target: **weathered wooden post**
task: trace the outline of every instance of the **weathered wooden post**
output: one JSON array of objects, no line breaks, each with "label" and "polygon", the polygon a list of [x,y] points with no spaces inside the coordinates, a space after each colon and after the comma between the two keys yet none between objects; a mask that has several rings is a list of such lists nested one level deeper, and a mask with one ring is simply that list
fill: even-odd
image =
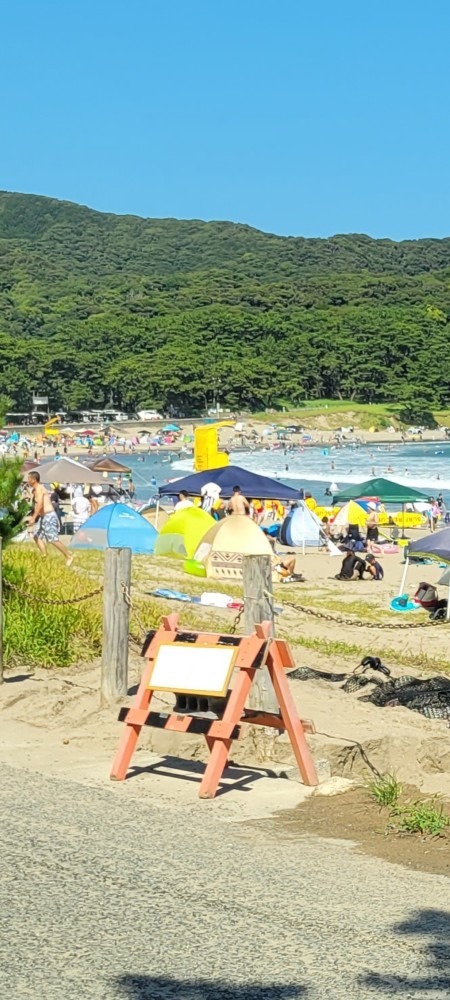
[{"label": "weathered wooden post", "polygon": [[3,683],[4,678],[3,673],[3,590],[2,567],[2,540],[0,536],[0,684]]},{"label": "weathered wooden post", "polygon": [[[271,624],[272,635],[275,635],[273,601],[272,568],[272,559],[270,555],[243,555],[243,564],[244,627],[246,634],[252,634],[255,625],[268,620]],[[257,670],[247,703],[249,708],[279,713],[279,706],[267,668]],[[273,758],[274,741],[279,732],[271,728],[253,727],[255,746],[263,760]]]},{"label": "weathered wooden post", "polygon": [[104,568],[103,625],[103,640],[101,682],[101,705],[110,704],[118,701],[126,695],[128,686],[128,652],[130,607],[127,598],[130,592],[131,574],[131,548],[111,548],[106,550]]}]

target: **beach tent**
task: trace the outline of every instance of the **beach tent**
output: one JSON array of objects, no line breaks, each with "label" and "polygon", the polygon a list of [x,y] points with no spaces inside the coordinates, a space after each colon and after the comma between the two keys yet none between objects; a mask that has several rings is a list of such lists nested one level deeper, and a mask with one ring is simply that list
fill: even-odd
[{"label": "beach tent", "polygon": [[284,520],[281,526],[279,538],[281,544],[291,546],[301,547],[310,546],[318,546],[321,541],[321,522],[315,513],[304,503],[299,501],[299,505],[290,512]]},{"label": "beach tent", "polygon": [[408,551],[409,558],[433,558],[442,562],[446,562],[450,563],[450,528],[443,528],[409,544]]},{"label": "beach tent", "polygon": [[367,498],[376,497],[380,502],[404,505],[404,504],[427,500],[428,495],[410,486],[405,486],[390,480],[383,478],[375,478],[356,484],[349,485],[337,493],[333,497],[333,502],[336,503],[363,498]]},{"label": "beach tent", "polygon": [[157,513],[156,507],[152,506],[140,510],[141,515],[147,522],[151,524],[159,531],[164,527],[170,515],[165,510],[159,510]]},{"label": "beach tent", "polygon": [[242,558],[244,554],[273,555],[272,547],[264,533],[249,517],[241,515],[231,515],[221,521],[215,522],[199,544],[193,559],[198,563],[204,563],[207,577],[220,580],[238,580],[242,578]]},{"label": "beach tent", "polygon": [[[399,595],[403,596],[409,564],[411,560],[424,558],[433,559],[437,561],[446,563],[450,565],[450,528],[444,528],[430,534],[409,544],[407,551],[407,557],[400,587]],[[450,620],[450,586],[449,591],[447,607],[447,620]],[[444,584],[445,573],[439,582]]]},{"label": "beach tent", "polygon": [[102,474],[70,458],[65,457],[54,461],[49,461],[40,465],[37,470],[40,475],[40,479],[42,483],[52,483],[69,484],[73,485],[80,484],[102,484],[103,480]]},{"label": "beach tent", "polygon": [[159,497],[174,497],[182,490],[195,497],[201,497],[201,487],[213,481],[221,488],[220,497],[228,500],[232,495],[234,486],[239,486],[243,494],[248,498],[269,499],[285,501],[297,501],[299,497],[299,491],[294,489],[268,477],[256,474],[236,466],[228,466],[192,474],[174,482],[165,484],[159,488]]},{"label": "beach tent", "polygon": [[185,558],[191,559],[203,538],[210,529],[215,526],[216,522],[211,516],[199,507],[186,507],[169,515],[158,536],[155,546],[155,555]]},{"label": "beach tent", "polygon": [[333,526],[340,526],[344,527],[348,524],[357,525],[361,527],[365,525],[368,517],[367,512],[359,504],[352,500],[350,500],[339,510],[333,521]]},{"label": "beach tent", "polygon": [[84,523],[73,537],[70,544],[72,548],[101,549],[127,547],[135,554],[153,554],[157,533],[154,527],[145,520],[136,510],[122,503],[115,503],[103,506]]}]

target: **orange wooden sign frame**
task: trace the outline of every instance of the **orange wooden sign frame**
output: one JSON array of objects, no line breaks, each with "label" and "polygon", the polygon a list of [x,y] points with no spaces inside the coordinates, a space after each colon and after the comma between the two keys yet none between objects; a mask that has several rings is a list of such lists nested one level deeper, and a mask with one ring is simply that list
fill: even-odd
[{"label": "orange wooden sign frame", "polygon": [[[299,718],[284,670],[295,666],[289,647],[285,642],[271,638],[268,621],[256,626],[253,635],[237,638],[236,676],[221,720],[198,719],[186,714],[173,714],[166,716],[149,712],[153,691],[149,685],[155,658],[161,645],[184,640],[187,630],[178,629],[178,616],[174,614],[164,618],[145,653],[147,662],[132,707],[120,711],[119,719],[125,721],[125,728],[110,774],[111,780],[125,780],[142,727],[147,724],[156,725],[167,730],[182,732],[203,732],[210,754],[199,790],[200,798],[214,798],[227,763],[232,741],[241,735],[241,724],[261,725],[287,731],[301,776],[306,785],[318,785],[318,780],[313,760],[305,738],[305,732],[315,732],[314,723]],[[245,707],[256,671],[264,664],[267,668],[273,684],[280,710],[279,714],[249,710]],[[224,644],[230,637],[189,631],[191,640],[198,645]]]}]

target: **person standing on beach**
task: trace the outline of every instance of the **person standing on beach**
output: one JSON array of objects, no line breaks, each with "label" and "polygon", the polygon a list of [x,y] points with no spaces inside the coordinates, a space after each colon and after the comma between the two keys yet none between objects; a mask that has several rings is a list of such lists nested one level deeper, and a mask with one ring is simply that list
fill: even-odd
[{"label": "person standing on beach", "polygon": [[228,503],[227,509],[229,514],[248,515],[250,512],[250,505],[248,499],[242,494],[239,486],[233,486],[233,494]]},{"label": "person standing on beach", "polygon": [[174,508],[174,513],[190,507],[194,506],[193,502],[190,498],[188,492],[184,490],[181,490],[178,495],[178,500]]},{"label": "person standing on beach", "polygon": [[375,502],[371,501],[368,503],[369,515],[366,524],[367,533],[366,538],[367,542],[377,542],[378,540],[379,531],[378,527],[379,521],[377,510],[377,506]]},{"label": "person standing on beach", "polygon": [[52,544],[64,557],[68,567],[73,563],[73,557],[69,551],[59,539],[59,522],[48,492],[41,483],[39,472],[33,471],[28,474],[28,482],[33,496],[34,508],[28,522],[29,528],[35,526],[33,537],[42,555],[46,556],[46,543]]}]

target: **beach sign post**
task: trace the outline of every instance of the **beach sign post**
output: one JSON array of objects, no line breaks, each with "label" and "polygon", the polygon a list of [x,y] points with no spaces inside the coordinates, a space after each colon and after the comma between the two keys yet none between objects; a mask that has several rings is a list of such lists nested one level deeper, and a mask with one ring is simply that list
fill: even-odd
[{"label": "beach sign post", "polygon": [[[199,789],[199,797],[214,798],[226,767],[232,742],[240,737],[243,723],[287,731],[303,782],[311,786],[319,784],[314,764],[304,733],[315,731],[313,722],[300,719],[286,678],[286,670],[296,666],[286,642],[272,638],[269,621],[256,626],[253,634],[243,637],[189,631],[179,628],[177,614],[163,618],[159,629],[151,633],[143,651],[146,662],[139,687],[132,706],[120,709],[119,720],[126,724],[110,774],[112,780],[125,780],[143,726],[147,725],[174,732],[200,734],[204,735],[210,755]],[[278,701],[278,712],[246,708],[252,686],[258,671],[265,667],[268,671]],[[153,694],[161,691],[174,693],[175,705],[170,714],[150,711]]]}]

